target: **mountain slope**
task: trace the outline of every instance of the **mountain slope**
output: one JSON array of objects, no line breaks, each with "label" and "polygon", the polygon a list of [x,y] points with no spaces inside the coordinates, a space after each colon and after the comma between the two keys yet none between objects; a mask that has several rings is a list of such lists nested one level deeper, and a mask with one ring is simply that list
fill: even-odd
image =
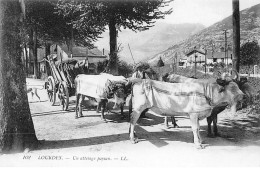
[{"label": "mountain slope", "polygon": [[[118,33],[118,43],[122,49],[119,54],[121,59],[126,61],[132,63],[133,61],[128,45],[129,43],[134,58],[137,62],[146,58],[163,50],[168,46],[175,43],[179,42],[185,39],[201,30],[206,27],[201,24],[170,24],[159,22],[155,22],[155,26],[146,31],[140,32],[134,32],[130,30],[124,30]],[[109,49],[109,35],[107,30],[102,36],[103,38],[98,40],[98,41],[95,45],[99,47],[99,49],[106,48],[104,49]]]},{"label": "mountain slope", "polygon": [[[154,65],[156,64],[160,57],[162,57],[163,61],[167,63],[172,63],[175,55],[179,58],[185,55],[185,53],[196,46],[198,48],[205,48],[208,50],[213,50],[211,49],[217,50],[224,45],[224,31],[222,30],[227,30],[227,40],[228,44],[232,47],[233,35],[232,20],[232,16],[229,16],[221,21],[216,23],[209,27],[204,29],[198,33],[189,37],[185,40],[174,44],[167,49],[153,56],[146,60],[149,64]],[[241,44],[248,41],[256,40],[260,42],[260,4],[253,6],[244,10],[240,11],[240,30]]]}]

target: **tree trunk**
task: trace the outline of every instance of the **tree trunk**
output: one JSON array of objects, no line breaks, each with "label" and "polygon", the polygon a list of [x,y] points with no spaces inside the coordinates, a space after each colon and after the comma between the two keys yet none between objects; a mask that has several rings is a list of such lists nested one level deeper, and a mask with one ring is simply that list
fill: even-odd
[{"label": "tree trunk", "polygon": [[35,28],[33,28],[33,47],[34,61],[34,74],[36,78],[39,78],[39,72],[38,65],[37,50],[37,29]]},{"label": "tree trunk", "polygon": [[73,58],[73,52],[74,38],[73,27],[71,27],[70,32],[71,33],[70,37],[67,37],[66,42],[66,43],[68,50],[68,56],[69,58]]},{"label": "tree trunk", "polygon": [[[51,48],[51,44],[47,42],[46,44],[45,42],[45,49],[46,53],[45,54],[45,58],[48,59],[47,57],[50,55],[51,51],[50,46]],[[50,67],[47,61],[45,61],[46,71],[48,77],[49,75],[50,77],[51,73]]]},{"label": "tree trunk", "polygon": [[118,64],[117,47],[117,37],[116,22],[115,24],[114,19],[111,19],[109,23],[109,28],[110,44],[110,56],[108,68],[110,73],[114,75],[118,75]]},{"label": "tree trunk", "polygon": [[21,57],[19,53],[23,50],[20,46],[21,42],[21,38],[19,36],[19,30],[21,23],[21,11],[20,7],[19,0],[0,0],[0,61],[0,152],[17,152],[22,151],[26,148],[32,148],[37,146],[38,142],[36,137],[33,123],[29,107],[26,89],[26,79]]},{"label": "tree trunk", "polygon": [[234,0],[232,1],[233,11],[233,29],[233,62],[233,69],[234,69],[238,72],[239,72],[240,54],[240,24],[239,7],[239,0]]},{"label": "tree trunk", "polygon": [[34,45],[33,40],[33,30],[34,29],[30,28],[29,37],[29,48],[28,63],[28,74],[33,74],[33,70],[35,70],[30,67],[32,67],[31,62],[32,62],[34,58],[33,55],[34,55],[33,48],[33,43]]},{"label": "tree trunk", "polygon": [[28,74],[28,55],[27,46],[26,43],[24,49],[25,47],[25,71],[27,77]]},{"label": "tree trunk", "polygon": [[72,58],[73,56],[73,48],[72,41],[74,40],[68,39],[67,38],[66,43],[68,50],[68,58]]},{"label": "tree trunk", "polygon": [[71,36],[70,43],[70,47],[69,52],[70,50],[70,54],[69,58],[73,58],[73,50],[74,40],[74,36],[73,27],[71,27]]}]

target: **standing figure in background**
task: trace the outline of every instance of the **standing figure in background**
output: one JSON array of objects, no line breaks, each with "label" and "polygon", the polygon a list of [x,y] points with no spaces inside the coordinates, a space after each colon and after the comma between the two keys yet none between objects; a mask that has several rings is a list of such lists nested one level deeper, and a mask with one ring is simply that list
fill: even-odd
[{"label": "standing figure in background", "polygon": [[[150,79],[148,75],[145,71],[145,69],[139,66],[137,66],[135,70],[137,70],[133,73],[132,77],[135,78],[146,79]],[[141,113],[140,117],[142,118],[146,118],[148,117],[144,114],[149,110],[147,109],[146,109]],[[129,102],[130,102],[129,107],[130,107],[129,112],[131,113],[132,111],[132,107],[131,109],[132,105],[132,97]]]}]

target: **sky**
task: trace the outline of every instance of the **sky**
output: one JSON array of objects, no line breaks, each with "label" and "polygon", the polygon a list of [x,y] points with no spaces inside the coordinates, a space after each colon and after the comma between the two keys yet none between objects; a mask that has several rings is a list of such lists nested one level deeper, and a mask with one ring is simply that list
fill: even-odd
[{"label": "sky", "polygon": [[[165,17],[165,19],[161,22],[173,23],[171,24],[190,23],[200,23],[207,27],[227,17],[232,14],[232,0],[173,0],[175,1],[171,2],[168,8],[173,8],[173,11],[171,15]],[[240,0],[239,2],[240,8],[240,10],[242,10],[260,3],[260,0]]]},{"label": "sky", "polygon": [[[215,23],[220,21],[228,16],[232,15],[232,0],[175,0],[168,5],[165,9],[173,8],[171,15],[167,15],[164,20],[159,20],[159,22],[165,22],[169,24],[195,23],[199,23],[204,25],[206,27],[210,26]],[[134,45],[131,41],[131,36],[135,33],[128,33],[130,38],[123,37],[119,35],[118,42],[124,42],[123,47],[124,45],[124,50],[120,54],[123,56],[122,59],[128,61],[132,61],[131,56],[127,44],[130,43],[132,48],[132,52],[134,56],[151,56],[151,54],[147,54],[147,52],[143,51],[137,51]],[[104,49],[109,50],[109,43],[108,30],[100,36],[105,37],[99,40],[94,44],[100,49]],[[260,3],[260,0],[239,0],[239,7],[240,11]],[[162,52],[158,51],[155,53]],[[122,29],[123,33],[125,31]],[[141,58],[143,57],[138,57]]]}]

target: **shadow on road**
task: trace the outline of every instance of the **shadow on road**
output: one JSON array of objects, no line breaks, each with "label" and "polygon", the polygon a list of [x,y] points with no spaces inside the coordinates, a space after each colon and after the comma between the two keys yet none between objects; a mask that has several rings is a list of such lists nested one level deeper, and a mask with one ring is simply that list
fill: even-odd
[{"label": "shadow on road", "polygon": [[[139,139],[139,143],[144,141],[148,141],[158,148],[163,147],[169,145],[168,141],[176,141],[193,144],[193,135],[191,129],[188,128],[184,131],[183,128],[175,128],[174,131],[166,130],[161,131],[163,132],[149,132],[140,126],[136,126],[135,130]],[[51,149],[56,149],[76,147],[96,145],[116,142],[125,141],[129,140],[129,133],[123,133],[121,134],[115,134],[104,136],[98,136],[87,138],[78,139],[62,140],[56,140],[42,141],[38,150]],[[206,126],[202,126],[200,133],[202,137],[206,144],[210,146],[236,146],[245,147],[250,145],[255,146],[259,146],[259,138],[246,138],[246,145],[243,141],[245,138],[242,136],[241,138],[241,132],[239,131],[234,132],[233,127],[220,127],[220,131],[223,135],[223,137],[211,138],[206,137],[207,133]],[[229,132],[227,136],[226,132]],[[224,139],[227,142],[223,142]]]},{"label": "shadow on road", "polygon": [[122,141],[129,140],[128,133],[124,133],[122,134],[117,134],[105,136],[99,136],[87,138],[77,139],[66,140],[62,140],[44,141],[40,141],[40,145],[38,149],[38,150],[51,149],[56,149],[67,148],[84,146],[88,146],[101,144],[117,142]]},{"label": "shadow on road", "polygon": [[35,113],[32,113],[31,115],[32,117],[43,116],[53,115],[62,114],[69,113],[66,111],[60,110],[56,111],[58,110],[54,111],[44,112]]}]

